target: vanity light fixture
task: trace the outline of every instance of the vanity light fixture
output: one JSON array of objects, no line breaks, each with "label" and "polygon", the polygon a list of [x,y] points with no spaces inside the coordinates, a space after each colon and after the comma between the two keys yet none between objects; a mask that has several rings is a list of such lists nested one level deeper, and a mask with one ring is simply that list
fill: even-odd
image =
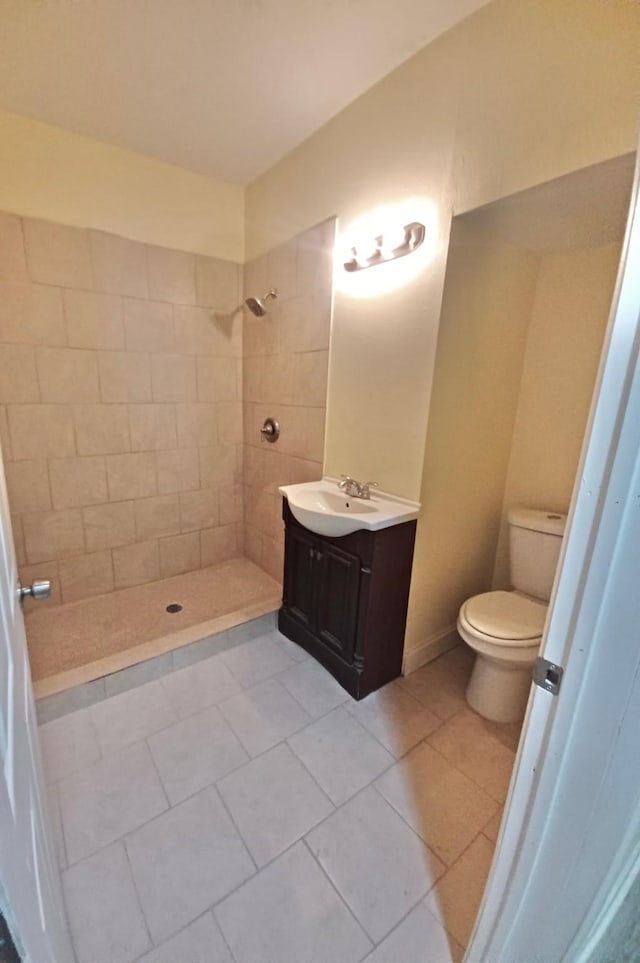
[{"label": "vanity light fixture", "polygon": [[344,269],[350,273],[364,269],[402,257],[416,250],[422,243],[425,237],[425,228],[423,224],[418,222],[412,222],[397,231],[391,230],[384,235],[380,235],[372,239],[370,243],[359,244],[350,249],[351,255],[350,259],[344,262]]}]

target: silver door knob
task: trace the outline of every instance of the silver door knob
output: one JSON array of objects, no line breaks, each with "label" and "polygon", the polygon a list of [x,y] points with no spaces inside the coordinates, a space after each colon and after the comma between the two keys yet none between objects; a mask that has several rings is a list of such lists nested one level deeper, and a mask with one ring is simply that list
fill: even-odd
[{"label": "silver door knob", "polygon": [[29,586],[24,586],[18,585],[17,593],[20,601],[28,597],[36,599],[40,599],[49,598],[51,586],[50,580],[43,580],[36,580]]}]

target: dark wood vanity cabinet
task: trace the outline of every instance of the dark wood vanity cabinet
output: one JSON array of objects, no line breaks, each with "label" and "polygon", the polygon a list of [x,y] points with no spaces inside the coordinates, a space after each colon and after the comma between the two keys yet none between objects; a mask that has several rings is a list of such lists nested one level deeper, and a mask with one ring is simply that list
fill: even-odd
[{"label": "dark wood vanity cabinet", "polygon": [[360,699],[400,675],[416,525],[414,520],[374,532],[361,530],[339,538],[331,538],[313,534],[296,521],[284,497],[285,549],[283,603],[279,613],[279,628],[282,633],[301,646],[325,666],[354,698]]}]

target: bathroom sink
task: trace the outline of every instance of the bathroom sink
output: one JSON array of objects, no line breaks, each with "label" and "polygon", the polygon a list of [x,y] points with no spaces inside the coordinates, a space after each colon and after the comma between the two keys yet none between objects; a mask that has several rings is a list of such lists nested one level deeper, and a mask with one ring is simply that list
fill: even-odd
[{"label": "bathroom sink", "polygon": [[319,481],[279,487],[279,492],[287,498],[291,512],[299,523],[314,533],[331,537],[340,537],[361,529],[377,530],[418,518],[420,504],[375,490],[369,500],[348,496],[338,488],[337,480],[326,478]]}]

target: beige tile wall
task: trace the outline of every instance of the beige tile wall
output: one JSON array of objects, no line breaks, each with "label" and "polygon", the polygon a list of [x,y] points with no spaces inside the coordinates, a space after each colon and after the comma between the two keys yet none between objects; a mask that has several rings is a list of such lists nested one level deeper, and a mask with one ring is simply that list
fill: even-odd
[{"label": "beige tile wall", "polygon": [[[283,556],[283,530],[278,485],[316,479],[322,476],[332,289],[332,255],[335,233],[335,218],[313,228],[246,265],[244,271],[244,295],[260,296],[275,286],[279,300],[270,302],[267,316],[257,320],[245,307],[243,383],[244,415],[244,549],[247,556],[278,580],[282,578]],[[268,415],[277,418],[282,434],[274,445],[261,441],[259,429]]]},{"label": "beige tile wall", "polygon": [[195,569],[241,553],[242,529],[242,366],[241,267],[233,263],[145,245],[106,233],[0,214],[0,433],[22,580],[49,576],[53,584],[52,603],[78,599]]}]

